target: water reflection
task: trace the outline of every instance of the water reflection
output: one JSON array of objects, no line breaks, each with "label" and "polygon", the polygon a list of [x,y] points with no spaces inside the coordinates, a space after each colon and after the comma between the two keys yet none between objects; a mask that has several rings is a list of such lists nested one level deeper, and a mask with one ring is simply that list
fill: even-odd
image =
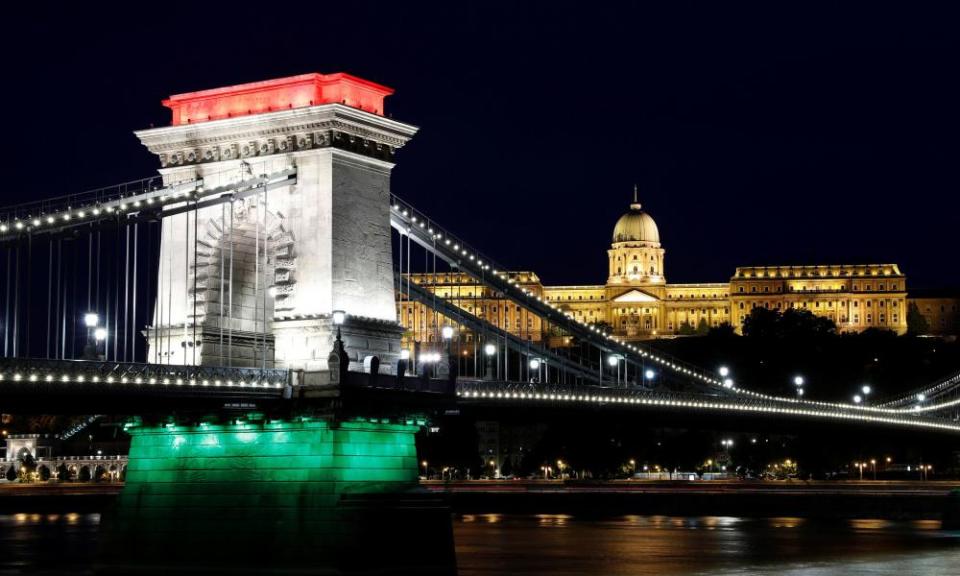
[{"label": "water reflection", "polygon": [[[884,576],[960,574],[960,533],[940,531],[938,521],[895,522],[871,520],[820,521],[798,518],[677,517],[628,515],[605,519],[584,519],[564,514],[517,515],[475,514],[456,517],[454,528],[460,576],[570,576],[590,573],[608,576],[682,575],[687,576],[777,575],[782,576],[831,576],[837,574]],[[98,514],[30,514],[0,515],[0,574],[22,573],[81,576],[91,574],[97,542]]]},{"label": "water reflection", "polygon": [[725,517],[672,517],[631,515],[601,520],[576,518],[568,515],[500,515],[496,524],[457,520],[454,526],[460,575],[467,576],[608,574],[612,575],[705,575],[784,574],[792,576],[825,576],[829,574],[853,574],[901,576],[908,574],[958,574],[960,563],[960,535],[939,532],[939,522],[897,522],[866,520],[824,522],[799,518],[748,519]]},{"label": "water reflection", "polygon": [[96,540],[100,514],[79,514],[75,513],[59,514],[18,513],[11,515],[0,515],[0,574],[36,573],[41,574],[69,574],[79,576],[91,573],[96,551]]}]

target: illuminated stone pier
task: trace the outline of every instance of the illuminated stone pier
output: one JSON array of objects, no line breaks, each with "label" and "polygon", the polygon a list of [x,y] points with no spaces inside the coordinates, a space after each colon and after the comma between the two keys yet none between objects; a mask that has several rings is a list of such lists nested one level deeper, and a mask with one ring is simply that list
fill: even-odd
[{"label": "illuminated stone pier", "polygon": [[[402,331],[396,319],[390,221],[390,179],[396,151],[416,133],[416,127],[384,117],[384,100],[394,90],[345,73],[303,75],[175,95],[163,102],[172,112],[173,126],[137,131],[137,137],[159,160],[165,185],[202,180],[203,189],[242,185],[229,195],[230,203],[192,204],[190,196],[165,208],[153,322],[146,332],[150,363],[291,368],[304,371],[305,382],[322,384],[332,346],[331,313],[340,309],[348,314],[342,332],[353,370],[361,370],[365,357],[376,356],[384,373],[396,368]],[[292,178],[271,188],[258,178],[285,173]]]},{"label": "illuminated stone pier", "polygon": [[126,484],[113,514],[104,519],[104,567],[108,573],[217,572],[229,573],[312,574],[363,572],[384,573],[455,574],[451,525],[448,511],[410,490],[416,486],[418,468],[414,440],[418,422],[368,419],[339,422],[313,418],[261,419],[255,417],[239,421],[185,425],[135,425],[128,428],[132,438]]}]

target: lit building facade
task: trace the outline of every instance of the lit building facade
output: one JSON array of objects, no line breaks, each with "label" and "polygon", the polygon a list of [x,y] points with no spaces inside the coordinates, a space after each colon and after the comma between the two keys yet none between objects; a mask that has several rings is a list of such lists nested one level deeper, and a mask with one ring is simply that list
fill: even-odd
[{"label": "lit building facade", "polygon": [[[607,255],[609,273],[604,285],[545,286],[533,271],[509,272],[509,277],[522,287],[563,310],[576,320],[592,324],[604,324],[623,340],[635,340],[691,334],[729,323],[739,334],[751,309],[759,307],[782,311],[795,307],[835,321],[840,332],[858,332],[871,328],[889,330],[899,334],[907,332],[908,297],[905,277],[897,264],[770,266],[738,267],[728,282],[680,284],[668,284],[665,274],[665,252],[655,220],[643,210],[635,195],[634,201],[616,223]],[[540,319],[511,301],[497,298],[494,292],[462,273],[410,274],[409,279],[468,312],[522,338],[535,342],[552,336],[549,326],[542,325]],[[440,327],[449,322],[424,305],[400,299],[398,315],[409,336],[419,342],[437,341]],[[933,334],[955,334],[957,330],[957,297],[925,301],[920,306]]]}]

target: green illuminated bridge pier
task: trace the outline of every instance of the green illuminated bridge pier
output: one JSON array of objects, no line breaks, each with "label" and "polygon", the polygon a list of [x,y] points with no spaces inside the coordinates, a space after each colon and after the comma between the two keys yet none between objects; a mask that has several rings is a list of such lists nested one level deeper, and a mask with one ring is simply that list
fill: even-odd
[{"label": "green illuminated bridge pier", "polygon": [[[833,402],[771,395],[698,366],[587,324],[517,284],[495,260],[390,191],[390,176],[399,151],[418,129],[384,115],[383,101],[393,90],[347,74],[306,75],[173,96],[163,103],[172,110],[172,125],[135,132],[161,165],[159,176],[0,210],[3,352],[0,362],[0,413],[97,415],[123,425],[131,440],[126,484],[115,508],[104,516],[102,566],[105,572],[287,573],[455,573],[449,511],[435,495],[419,489],[415,434],[436,417],[463,412],[531,418],[592,412],[609,418],[752,422],[774,429],[809,426],[865,429],[936,438],[960,436],[960,374],[951,374],[912,391],[868,404]],[[553,337],[535,341],[506,331],[460,305],[458,294],[422,288],[412,277],[456,272],[485,294],[538,320]],[[425,305],[436,330],[418,340],[398,323],[397,302]],[[454,340],[475,350],[471,365],[453,350]]]}]

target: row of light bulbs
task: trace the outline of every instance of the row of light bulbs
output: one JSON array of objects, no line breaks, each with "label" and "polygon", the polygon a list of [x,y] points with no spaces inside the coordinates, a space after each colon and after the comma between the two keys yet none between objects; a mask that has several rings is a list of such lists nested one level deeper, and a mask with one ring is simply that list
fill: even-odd
[{"label": "row of light bulbs", "polygon": [[[46,382],[81,383],[106,383],[162,385],[166,386],[171,385],[180,386],[184,385],[195,386],[233,387],[268,388],[278,389],[283,388],[283,382],[255,381],[235,381],[231,379],[224,381],[217,379],[212,381],[207,379],[202,380],[177,378],[159,378],[151,377],[147,378],[139,377],[130,378],[125,376],[120,377],[108,376],[102,378],[98,375],[88,377],[82,374],[71,376],[63,373],[58,379],[55,374],[49,373],[42,377],[36,373],[24,374],[17,372],[12,374],[12,381]],[[8,376],[0,372],[0,382],[5,381]]]},{"label": "row of light bulbs", "polygon": [[5,233],[12,229],[17,231],[35,229],[45,225],[55,225],[69,222],[75,219],[80,220],[90,217],[96,218],[104,214],[122,213],[131,208],[138,209],[145,205],[149,206],[155,203],[165,203],[182,200],[193,195],[200,190],[199,184],[196,190],[190,191],[172,192],[168,194],[151,193],[143,200],[137,199],[130,202],[116,201],[91,208],[65,211],[32,218],[24,220],[17,219],[12,222],[6,222],[0,223],[0,233]]},{"label": "row of light bulbs", "polygon": [[544,393],[530,392],[515,392],[466,390],[457,392],[458,396],[469,398],[481,398],[495,400],[528,400],[546,402],[575,402],[589,404],[619,404],[673,407],[744,412],[761,412],[775,414],[783,414],[886,423],[914,427],[946,430],[960,432],[960,425],[912,418],[901,418],[890,416],[836,412],[806,408],[793,408],[773,406],[750,405],[711,401],[676,400],[605,395]]}]

